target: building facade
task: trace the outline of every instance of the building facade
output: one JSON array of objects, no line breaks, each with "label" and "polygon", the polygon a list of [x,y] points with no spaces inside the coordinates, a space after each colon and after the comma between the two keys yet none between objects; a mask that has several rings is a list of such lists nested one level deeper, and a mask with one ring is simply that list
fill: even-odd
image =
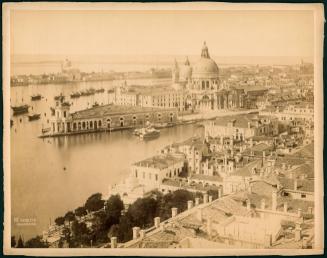
[{"label": "building facade", "polygon": [[54,114],[51,120],[51,131],[49,136],[79,133],[101,131],[108,131],[125,129],[145,126],[147,122],[154,123],[175,123],[177,120],[177,110],[172,108],[171,109],[153,108],[130,106],[122,106],[108,105],[100,106],[72,113],[70,113],[70,104],[65,102],[61,102],[57,101]]}]

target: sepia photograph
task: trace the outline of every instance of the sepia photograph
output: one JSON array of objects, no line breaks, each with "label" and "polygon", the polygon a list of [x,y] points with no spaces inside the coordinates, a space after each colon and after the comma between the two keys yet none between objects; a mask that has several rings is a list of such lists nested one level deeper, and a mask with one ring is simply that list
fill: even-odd
[{"label": "sepia photograph", "polygon": [[3,3],[3,115],[4,219],[3,252],[10,255],[66,256],[79,255],[118,255],[169,256],[322,254],[324,249],[323,168],[323,52],[324,10],[322,4],[246,4],[205,2],[175,3],[21,3]]}]

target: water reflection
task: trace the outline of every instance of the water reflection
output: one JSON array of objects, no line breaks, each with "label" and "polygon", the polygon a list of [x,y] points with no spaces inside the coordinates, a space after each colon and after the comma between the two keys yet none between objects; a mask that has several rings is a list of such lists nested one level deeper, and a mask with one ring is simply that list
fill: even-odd
[{"label": "water reflection", "polygon": [[[34,112],[39,112],[47,115],[42,115],[40,120],[29,122],[27,115],[13,117],[14,124],[10,131],[11,143],[11,177],[12,217],[27,218],[37,218],[36,226],[19,227],[13,224],[12,230],[13,234],[23,234],[26,239],[40,232],[52,221],[58,216],[82,204],[89,195],[96,192],[106,193],[109,185],[119,182],[129,171],[130,164],[153,155],[165,146],[174,142],[184,140],[196,134],[202,135],[203,129],[195,125],[189,125],[163,129],[159,138],[152,141],[143,141],[136,137],[129,131],[123,131],[83,134],[64,137],[41,139],[36,136],[40,134],[42,128],[46,126],[50,115],[50,105],[54,103],[53,96],[62,90],[69,92],[74,85],[58,86],[37,86],[44,98],[40,101],[30,102]],[[13,94],[29,96],[31,90],[27,87],[17,87],[11,90]],[[105,84],[95,83],[94,88]],[[28,91],[28,93],[22,93],[18,91]]]}]

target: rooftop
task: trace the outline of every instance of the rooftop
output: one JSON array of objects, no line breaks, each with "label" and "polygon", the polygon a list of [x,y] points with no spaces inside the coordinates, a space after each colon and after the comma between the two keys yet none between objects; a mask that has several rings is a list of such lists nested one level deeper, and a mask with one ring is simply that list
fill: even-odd
[{"label": "rooftop", "polygon": [[106,116],[134,114],[143,113],[153,112],[158,111],[165,111],[169,110],[174,111],[174,109],[170,109],[154,108],[149,107],[129,106],[120,106],[112,105],[108,104],[110,105],[97,106],[92,108],[71,113],[71,117],[74,119],[80,119],[97,118]]},{"label": "rooftop", "polygon": [[149,167],[156,168],[161,170],[169,167],[177,163],[182,162],[183,162],[184,159],[180,158],[175,157],[177,156],[167,155],[157,155],[135,163],[133,164],[134,166],[145,167]]}]

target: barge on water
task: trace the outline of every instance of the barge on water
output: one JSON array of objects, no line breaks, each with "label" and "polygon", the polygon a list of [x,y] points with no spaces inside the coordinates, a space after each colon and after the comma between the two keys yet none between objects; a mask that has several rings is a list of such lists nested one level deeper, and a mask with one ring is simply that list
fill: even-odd
[{"label": "barge on water", "polygon": [[36,101],[41,100],[42,96],[39,94],[34,94],[36,95],[32,95],[31,98],[32,101]]},{"label": "barge on water", "polygon": [[70,113],[70,103],[62,101],[57,101],[50,123],[51,127],[50,132],[42,133],[39,137],[51,137],[77,134],[95,132],[101,132],[105,131],[109,132],[119,130],[123,130],[135,128],[144,127],[147,122],[154,123],[162,123],[177,124],[177,108],[156,108],[148,107],[130,106],[102,105],[75,112]]},{"label": "barge on water", "polygon": [[28,116],[29,121],[39,120],[41,115],[42,114],[35,114],[37,113],[29,115]]},{"label": "barge on water", "polygon": [[28,105],[24,104],[26,105],[14,106],[11,107],[13,111],[13,114],[14,116],[22,114],[28,113],[29,105]]}]

